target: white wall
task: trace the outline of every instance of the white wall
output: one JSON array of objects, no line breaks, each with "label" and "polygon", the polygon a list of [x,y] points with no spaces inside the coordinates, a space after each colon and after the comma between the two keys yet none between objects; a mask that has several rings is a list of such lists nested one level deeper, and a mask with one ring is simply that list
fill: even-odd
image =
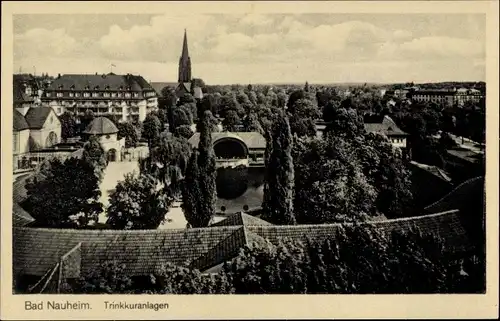
[{"label": "white wall", "polygon": [[393,145],[393,146],[401,148],[406,148],[406,138],[390,138],[391,142]]},{"label": "white wall", "polygon": [[13,135],[13,153],[16,154],[25,153],[29,152],[29,142],[30,132],[29,128],[24,130],[15,132],[14,130]]},{"label": "white wall", "polygon": [[41,129],[31,129],[30,135],[37,144],[42,148],[51,147],[46,145],[46,141],[49,136],[51,132],[55,132],[57,139],[56,143],[60,143],[61,139],[61,124],[53,109],[46,120],[46,121]]}]

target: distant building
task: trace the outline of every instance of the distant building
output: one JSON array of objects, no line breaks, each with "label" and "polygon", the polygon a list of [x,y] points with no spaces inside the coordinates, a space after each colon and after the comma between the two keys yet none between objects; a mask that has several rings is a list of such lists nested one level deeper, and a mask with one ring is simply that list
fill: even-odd
[{"label": "distant building", "polygon": [[384,116],[383,120],[376,122],[365,122],[364,124],[365,130],[369,133],[381,134],[387,137],[391,141],[392,145],[401,149],[405,154],[407,151],[407,138],[408,134],[401,130],[392,119],[388,116]]},{"label": "distant building", "polygon": [[158,101],[157,94],[152,86],[141,76],[128,74],[126,75],[118,75],[111,73],[102,75],[74,74],[63,75],[56,78],[45,90],[42,100],[43,105],[52,107],[55,111],[57,115],[62,115],[66,110],[80,114],[86,111],[92,111],[96,116],[109,115],[113,115],[119,117],[121,121],[143,121],[148,113],[158,109]]},{"label": "distant building", "polygon": [[14,170],[21,168],[29,168],[31,165],[31,157],[38,159],[40,157],[33,154],[38,154],[45,150],[52,148],[60,143],[61,135],[61,124],[53,109],[49,107],[30,107],[25,116],[18,111],[14,109],[13,120],[13,156]]},{"label": "distant building", "polygon": [[18,111],[24,116],[27,112],[30,107],[36,106],[40,105],[42,93],[42,86],[38,80],[34,76],[26,74],[13,74],[13,98],[14,108]]},{"label": "distant building", "polygon": [[472,102],[477,103],[485,97],[479,90],[473,89],[459,88],[461,89],[445,90],[420,90],[412,91],[409,95],[412,101],[419,102],[432,103],[443,104],[449,106],[455,105],[461,107],[467,102]]},{"label": "distant building", "polygon": [[459,88],[456,92],[454,99],[454,103],[458,106],[462,106],[467,102],[479,103],[482,98],[483,100],[484,96],[479,90],[475,89]]},{"label": "distant building", "polygon": [[83,133],[86,139],[93,135],[97,136],[102,147],[107,156],[108,161],[121,161],[125,146],[125,138],[118,140],[117,134],[118,130],[114,123],[106,117],[97,117],[86,128]]}]

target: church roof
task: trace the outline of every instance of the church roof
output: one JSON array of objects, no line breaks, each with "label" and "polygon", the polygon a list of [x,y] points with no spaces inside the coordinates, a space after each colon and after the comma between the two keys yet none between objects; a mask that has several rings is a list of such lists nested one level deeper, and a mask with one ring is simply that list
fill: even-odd
[{"label": "church roof", "polygon": [[45,123],[48,117],[53,110],[52,107],[31,107],[28,111],[25,116],[26,121],[28,124],[30,129],[41,129]]},{"label": "church roof", "polygon": [[109,119],[105,117],[97,117],[89,124],[83,133],[93,135],[97,135],[114,134],[118,132],[118,129],[114,123]]},{"label": "church roof", "polygon": [[13,112],[13,130],[16,131],[21,131],[27,129],[29,129],[29,126],[25,118],[19,111],[15,110]]},{"label": "church roof", "polygon": [[187,36],[187,32],[185,28],[184,33],[183,45],[181,57],[182,60],[182,57],[189,57],[188,47]]}]

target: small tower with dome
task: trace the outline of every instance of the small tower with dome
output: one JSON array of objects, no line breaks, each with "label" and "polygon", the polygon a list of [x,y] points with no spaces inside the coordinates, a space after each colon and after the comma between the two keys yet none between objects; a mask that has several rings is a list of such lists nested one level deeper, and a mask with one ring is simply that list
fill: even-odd
[{"label": "small tower with dome", "polygon": [[118,129],[114,123],[109,119],[105,117],[96,117],[87,127],[83,133],[86,139],[93,135],[98,136],[99,140],[103,149],[107,156],[108,161],[121,161],[121,157],[123,153],[125,146],[125,138],[118,140],[117,133],[118,135]]}]

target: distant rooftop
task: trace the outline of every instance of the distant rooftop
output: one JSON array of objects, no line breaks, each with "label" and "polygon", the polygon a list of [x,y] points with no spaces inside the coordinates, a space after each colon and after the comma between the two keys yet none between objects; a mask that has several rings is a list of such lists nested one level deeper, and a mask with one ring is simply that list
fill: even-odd
[{"label": "distant rooftop", "polygon": [[382,134],[389,137],[392,136],[407,136],[408,134],[401,130],[392,119],[388,116],[384,116],[382,120],[377,122],[373,121],[374,122],[365,122],[364,125],[365,130],[370,133],[375,133]]}]

